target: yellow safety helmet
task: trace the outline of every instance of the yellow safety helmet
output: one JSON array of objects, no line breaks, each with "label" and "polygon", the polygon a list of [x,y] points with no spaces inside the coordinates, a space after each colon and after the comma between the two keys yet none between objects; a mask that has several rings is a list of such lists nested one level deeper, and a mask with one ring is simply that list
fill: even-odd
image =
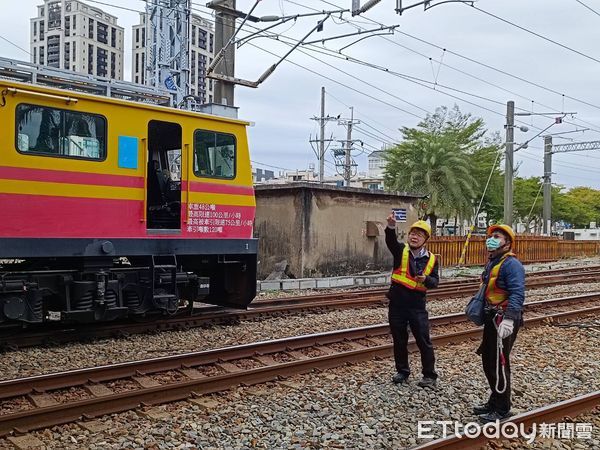
[{"label": "yellow safety helmet", "polygon": [[510,226],[502,224],[499,224],[495,225],[491,225],[487,230],[487,234],[490,235],[496,230],[500,231],[509,236],[512,244],[513,243],[514,243],[516,239],[516,235],[512,228]]},{"label": "yellow safety helmet", "polygon": [[409,231],[415,228],[418,229],[422,230],[426,233],[428,238],[431,236],[431,228],[430,224],[422,220],[418,220],[412,224]]}]

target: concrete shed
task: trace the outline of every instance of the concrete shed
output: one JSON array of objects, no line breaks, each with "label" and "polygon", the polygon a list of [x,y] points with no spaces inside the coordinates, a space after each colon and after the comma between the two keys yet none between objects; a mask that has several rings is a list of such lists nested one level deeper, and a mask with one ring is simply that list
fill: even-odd
[{"label": "concrete shed", "polygon": [[388,193],[359,188],[340,187],[309,183],[292,183],[276,185],[255,185],[256,204],[255,237],[259,237],[259,278],[263,279],[275,270],[275,265],[285,260],[289,266],[288,273],[295,278],[341,275],[369,270],[388,270],[392,261],[384,239],[384,229],[387,215],[395,208],[400,216],[405,216],[405,220],[398,223],[397,231],[401,239],[405,236],[411,223],[417,220],[417,205],[422,196],[404,193]]}]

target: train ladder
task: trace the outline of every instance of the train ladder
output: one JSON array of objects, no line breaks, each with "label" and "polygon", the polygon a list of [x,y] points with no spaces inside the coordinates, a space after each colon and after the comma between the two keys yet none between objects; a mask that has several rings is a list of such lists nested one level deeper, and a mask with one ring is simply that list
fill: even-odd
[{"label": "train ladder", "polygon": [[[175,255],[161,255],[159,256],[151,255],[151,266],[150,268],[152,280],[152,287],[153,301],[155,306],[159,307],[163,305],[167,305],[172,301],[176,302],[178,298],[177,287],[177,261]],[[165,272],[170,273],[170,288],[166,293],[162,286],[162,276]],[[177,309],[177,305],[175,305],[175,313]],[[169,312],[168,308],[164,308]]]}]

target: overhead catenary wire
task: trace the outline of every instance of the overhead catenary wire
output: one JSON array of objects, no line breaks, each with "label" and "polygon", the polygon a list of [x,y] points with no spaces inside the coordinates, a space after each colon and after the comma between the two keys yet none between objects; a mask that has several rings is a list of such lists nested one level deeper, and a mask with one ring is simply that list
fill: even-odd
[{"label": "overhead catenary wire", "polygon": [[470,7],[498,20],[510,25],[523,31],[538,37],[542,39],[574,53],[584,57],[595,62],[600,63],[600,59],[598,59],[552,39],[548,37],[508,20],[503,18],[488,11],[482,9],[472,4]]},{"label": "overhead catenary wire", "polygon": [[[518,80],[555,94],[560,95],[563,99],[566,98],[600,110],[600,107],[584,100],[559,92],[555,90],[500,69],[466,56],[442,46],[433,43],[421,38],[417,37],[398,29],[394,30],[400,34],[416,40],[420,42],[431,46],[442,51],[456,56],[489,69]],[[381,39],[420,55],[430,60],[434,60],[440,64],[483,82],[523,98],[526,98],[512,91],[507,90],[495,84],[483,79],[471,75],[466,72],[449,65],[441,61],[436,60],[413,49],[403,45],[394,40],[388,38],[384,36],[380,36]],[[369,22],[382,26],[386,25],[367,17],[366,18]],[[326,0],[320,0],[324,3],[331,6],[337,6],[336,4]],[[591,125],[591,124],[582,119],[578,118],[575,120]],[[300,5],[292,0],[285,0],[289,2]],[[351,20],[346,20],[347,23],[355,23]],[[545,105],[535,102],[541,106]],[[551,109],[556,108],[545,106]],[[360,28],[357,24],[355,27]],[[311,9],[313,8],[305,7]]]},{"label": "overhead catenary wire", "polygon": [[578,3],[586,8],[590,11],[599,16],[600,16],[600,13],[597,11],[591,8],[591,7],[579,0],[574,0]]},{"label": "overhead catenary wire", "polygon": [[7,42],[13,46],[21,50],[31,56],[31,53],[27,50],[23,48],[17,44],[8,39],[1,35],[0,34],[0,39],[1,39]]}]

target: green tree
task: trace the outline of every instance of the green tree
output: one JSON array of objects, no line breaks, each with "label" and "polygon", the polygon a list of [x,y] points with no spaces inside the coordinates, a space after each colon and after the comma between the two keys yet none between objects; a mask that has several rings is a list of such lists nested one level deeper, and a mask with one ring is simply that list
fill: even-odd
[{"label": "green tree", "polygon": [[562,220],[578,228],[588,227],[591,222],[600,223],[600,191],[587,187],[575,187],[564,193],[560,189],[556,196],[553,190],[552,207],[553,222]]},{"label": "green tree", "polygon": [[[429,196],[425,213],[432,224],[436,223],[438,217],[453,217],[471,219],[498,151],[498,143],[495,138],[486,139],[483,120],[461,112],[457,106],[450,110],[446,107],[437,108],[434,114],[429,115],[414,128],[402,127],[403,141],[388,151],[386,156],[385,185],[389,190],[410,191],[425,194]],[[497,201],[491,196],[487,199],[490,204]],[[498,181],[495,176],[494,183]]]},{"label": "green tree", "polygon": [[532,224],[535,231],[539,230],[543,222],[543,208],[542,185],[542,179],[539,177],[532,177],[524,178],[518,177],[514,179],[513,201],[514,213],[515,219],[520,219],[528,227]]}]

